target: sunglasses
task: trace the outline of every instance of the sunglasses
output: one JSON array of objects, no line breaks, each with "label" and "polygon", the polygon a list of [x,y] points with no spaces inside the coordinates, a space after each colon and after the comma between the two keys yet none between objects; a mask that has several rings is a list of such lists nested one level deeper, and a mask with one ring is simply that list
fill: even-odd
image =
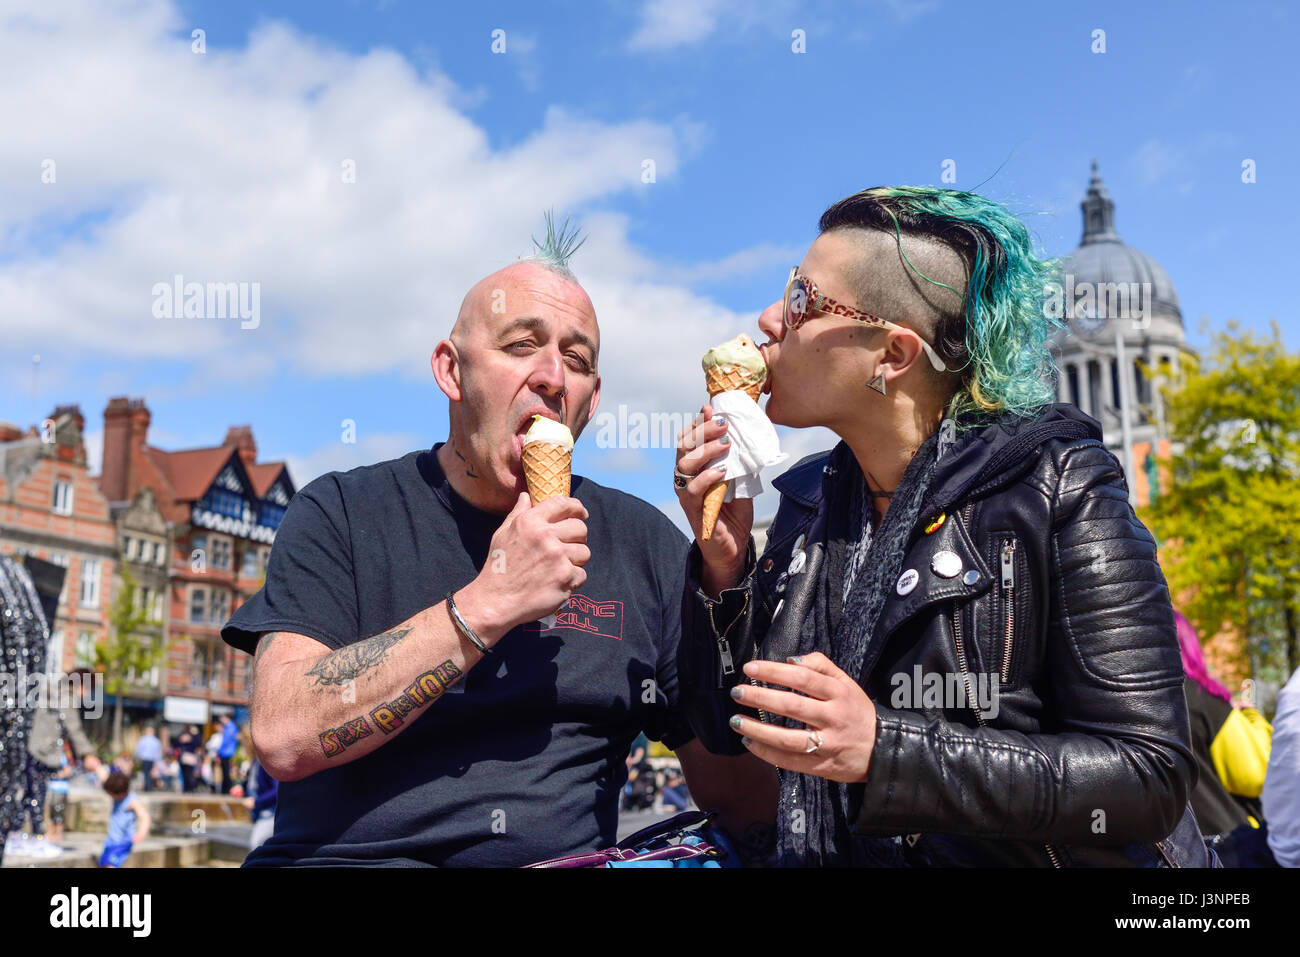
[{"label": "sunglasses", "polygon": [[[846,317],[876,327],[906,329],[900,325],[845,305],[820,294],[815,282],[799,274],[797,265],[791,269],[784,296],[784,323],[788,329],[793,330],[803,324],[813,311]],[[927,341],[913,330],[908,330],[917,335],[928,358],[937,373],[950,370]]]}]

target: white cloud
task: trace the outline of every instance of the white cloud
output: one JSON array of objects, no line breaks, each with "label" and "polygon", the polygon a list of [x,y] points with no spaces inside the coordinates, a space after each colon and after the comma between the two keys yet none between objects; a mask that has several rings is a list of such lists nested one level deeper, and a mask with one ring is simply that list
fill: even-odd
[{"label": "white cloud", "polygon": [[774,35],[788,38],[792,29],[798,27],[809,28],[808,12],[790,0],[772,0],[760,5],[737,0],[644,0],[639,11],[637,29],[627,42],[628,49],[635,52],[664,52],[683,47],[697,46],[717,36],[734,37],[748,35],[754,28],[761,28]]},{"label": "white cloud", "polygon": [[[278,373],[338,376],[393,372],[427,383],[427,356],[449,327],[465,291],[481,276],[527,252],[545,208],[574,213],[591,237],[574,264],[597,307],[604,340],[601,363],[608,409],[622,402],[645,411],[698,409],[702,390],[697,358],[709,346],[755,326],[754,318],[719,307],[687,286],[789,261],[789,250],[761,245],[701,266],[662,266],[629,242],[627,219],[599,207],[619,194],[656,188],[641,182],[642,160],[654,158],[659,182],[672,177],[707,133],[690,119],[604,123],[552,107],[531,133],[501,149],[464,112],[464,94],[434,67],[423,72],[389,49],[354,55],[278,22],[257,26],[243,47],[211,45],[203,56],[191,52],[190,27],[169,2],[69,3],[51,7],[27,0],[0,30],[0,57],[9,79],[0,89],[0,115],[12,118],[0,143],[0,179],[15,184],[0,212],[0,334],[18,352],[56,351],[67,364],[100,360],[189,361],[197,372],[184,386],[149,386],[154,401],[231,382],[273,384]],[[186,281],[257,283],[261,311],[257,328],[240,328],[239,319],[160,319],[153,316],[154,286],[181,274]],[[94,221],[62,242],[52,241],[67,224]],[[42,160],[54,160],[55,182],[41,183]],[[344,182],[345,164],[355,164],[355,183]]]},{"label": "white cloud", "polygon": [[719,18],[723,13],[742,8],[735,0],[646,0],[639,13],[639,23],[636,31],[627,43],[631,50],[659,51],[697,44],[707,39],[717,26]]}]

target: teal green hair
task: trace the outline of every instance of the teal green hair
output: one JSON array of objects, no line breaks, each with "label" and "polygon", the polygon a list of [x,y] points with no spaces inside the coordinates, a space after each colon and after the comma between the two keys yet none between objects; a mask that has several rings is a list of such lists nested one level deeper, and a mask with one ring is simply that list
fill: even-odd
[{"label": "teal green hair", "polygon": [[903,252],[902,235],[938,240],[960,253],[970,274],[960,308],[954,308],[938,324],[933,345],[950,369],[959,370],[962,380],[945,410],[960,431],[987,423],[992,416],[1008,412],[1028,418],[1056,399],[1055,369],[1048,343],[1064,325],[1044,308],[1044,296],[1059,274],[1059,260],[1036,258],[1027,226],[1001,205],[975,193],[926,186],[871,187],[833,205],[820,217],[820,232],[843,228],[877,229],[894,235],[905,264],[922,280],[960,295],[956,289],[922,275]]},{"label": "teal green hair", "polygon": [[569,265],[569,260],[587,240],[576,225],[571,227],[568,216],[557,228],[553,211],[549,210],[544,213],[546,231],[544,239],[540,241],[535,237],[531,237],[535,250],[534,255],[526,260],[543,266],[570,279],[575,278]]}]

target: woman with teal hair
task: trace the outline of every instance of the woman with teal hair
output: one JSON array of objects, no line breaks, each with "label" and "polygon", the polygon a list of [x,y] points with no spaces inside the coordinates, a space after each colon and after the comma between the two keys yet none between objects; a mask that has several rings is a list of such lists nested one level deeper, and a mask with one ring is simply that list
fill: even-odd
[{"label": "woman with teal hair", "polygon": [[708,541],[700,541],[701,502],[727,444],[727,423],[709,407],[680,441],[674,485],[698,539],[691,549],[678,669],[685,705],[702,744],[715,753],[736,755],[767,775],[772,826],[742,836],[751,856],[763,846],[782,865],[1208,865],[1211,861],[1187,801],[1194,771],[1173,612],[1151,535],[1132,513],[1120,464],[1104,444],[1099,424],[1070,404],[1058,404],[1048,341],[1061,327],[1043,307],[1054,265],[1035,257],[1026,227],[998,204],[972,193],[924,187],[868,189],[832,205],[821,217],[818,237],[761,320],[771,421],[793,427],[825,426],[841,438],[833,450],[803,460],[774,482],[782,497],[762,555],[754,554],[751,499],[727,502]]}]

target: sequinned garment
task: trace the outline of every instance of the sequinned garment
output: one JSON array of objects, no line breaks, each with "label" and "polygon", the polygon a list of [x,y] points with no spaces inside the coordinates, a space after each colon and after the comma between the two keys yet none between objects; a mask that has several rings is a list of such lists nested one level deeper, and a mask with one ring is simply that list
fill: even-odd
[{"label": "sequinned garment", "polygon": [[27,745],[34,713],[27,705],[27,677],[43,674],[48,636],[48,626],[32,579],[24,567],[6,556],[0,556],[0,863],[3,859],[4,840],[18,819],[20,790],[26,763]]}]

